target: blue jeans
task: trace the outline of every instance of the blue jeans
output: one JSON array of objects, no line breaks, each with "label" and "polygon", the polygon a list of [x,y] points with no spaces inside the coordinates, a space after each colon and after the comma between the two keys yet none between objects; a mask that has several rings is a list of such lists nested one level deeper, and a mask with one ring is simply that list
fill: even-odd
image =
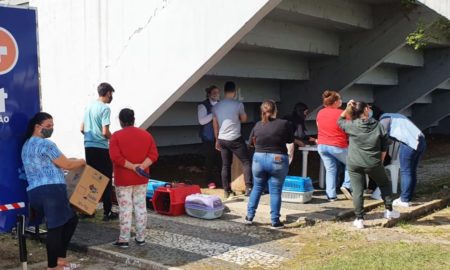
[{"label": "blue jeans", "polygon": [[[336,185],[338,173],[338,167],[339,163],[346,165],[346,160],[348,153],[348,149],[329,145],[320,144],[318,147],[318,152],[324,164],[326,171],[326,193],[329,198],[336,198]],[[345,169],[345,174],[344,181],[342,185],[344,187],[351,190],[351,186],[349,174],[347,169]]]},{"label": "blue jeans", "polygon": [[425,150],[426,146],[425,138],[420,135],[417,150],[416,150],[403,143],[400,144],[399,153],[400,164],[401,186],[401,201],[406,202],[410,202],[414,193],[417,181],[417,167],[420,159],[422,155]]},{"label": "blue jeans", "polygon": [[270,196],[271,218],[272,224],[279,222],[280,215],[282,187],[289,169],[289,160],[288,155],[282,154],[262,153],[256,152],[253,157],[252,169],[253,177],[253,186],[249,200],[247,217],[251,220],[254,218],[259,202],[261,195],[268,183]]}]

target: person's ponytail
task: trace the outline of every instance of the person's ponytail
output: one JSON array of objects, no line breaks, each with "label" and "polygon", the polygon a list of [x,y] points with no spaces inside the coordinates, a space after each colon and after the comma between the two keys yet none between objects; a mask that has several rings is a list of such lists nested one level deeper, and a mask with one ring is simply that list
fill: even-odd
[{"label": "person's ponytail", "polygon": [[276,116],[277,110],[276,103],[272,100],[267,100],[262,103],[260,108],[261,112],[261,119],[262,123],[266,123],[268,122],[270,118],[275,118]]},{"label": "person's ponytail", "polygon": [[355,102],[353,106],[351,106],[350,116],[352,120],[354,120],[360,118],[362,114],[363,114],[365,109],[368,105],[367,103],[362,101],[357,101],[359,102]]}]

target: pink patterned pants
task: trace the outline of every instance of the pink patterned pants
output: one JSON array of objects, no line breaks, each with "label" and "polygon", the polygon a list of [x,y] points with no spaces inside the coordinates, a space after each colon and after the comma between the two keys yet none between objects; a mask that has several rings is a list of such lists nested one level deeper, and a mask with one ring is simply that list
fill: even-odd
[{"label": "pink patterned pants", "polygon": [[120,211],[119,215],[120,221],[120,231],[119,242],[128,242],[130,238],[132,220],[132,216],[133,208],[134,207],[136,226],[136,238],[139,242],[145,240],[145,230],[147,222],[146,195],[147,188],[147,184],[142,185],[128,186],[117,186],[116,189],[117,197]]}]

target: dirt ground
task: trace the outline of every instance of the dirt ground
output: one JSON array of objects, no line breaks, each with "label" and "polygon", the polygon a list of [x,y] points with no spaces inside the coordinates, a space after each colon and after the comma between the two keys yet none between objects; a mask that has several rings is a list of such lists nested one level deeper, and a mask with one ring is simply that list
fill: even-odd
[{"label": "dirt ground", "polygon": [[[374,227],[363,230],[356,230],[352,228],[351,221],[341,222],[319,222],[312,226],[305,226],[288,230],[295,236],[284,239],[283,244],[287,249],[295,252],[293,257],[278,269],[413,269],[450,269],[450,212],[450,208],[445,208],[413,221],[399,223],[396,227],[390,228]],[[18,250],[17,241],[9,235],[0,235],[0,259],[0,269],[19,269]],[[92,257],[79,253],[69,252],[69,259],[82,265],[81,269],[133,269],[128,266]],[[45,269],[45,246],[35,241],[27,240],[28,248],[29,269]]]},{"label": "dirt ground", "polygon": [[[184,154],[186,155],[168,156],[162,156],[158,162],[152,166],[151,174],[154,179],[171,182],[182,182],[187,181],[198,184],[202,187],[207,187],[207,185],[212,179],[206,179],[204,164],[204,157],[199,154]],[[429,135],[427,138],[427,148],[423,156],[423,160],[450,155],[450,136],[436,135]],[[320,156],[315,152],[311,152],[308,159],[308,175],[314,180],[318,180],[318,175],[320,163]],[[302,155],[300,151],[296,150],[293,161],[290,166],[289,175],[301,175],[302,163]],[[215,171],[214,181],[220,186],[220,169],[218,164]]]},{"label": "dirt ground", "polygon": [[[199,154],[183,154],[185,155],[167,156],[163,156],[151,167],[151,177],[154,179],[169,182],[183,182],[187,181],[199,185],[204,188],[212,181],[214,181],[218,187],[221,187],[220,168],[220,164],[217,163],[214,174],[214,179],[206,179],[206,176],[204,164],[204,157]],[[320,158],[316,151],[309,154],[308,163],[308,173],[312,179],[318,179],[318,175],[320,163]],[[302,155],[300,151],[296,150],[293,161],[290,166],[289,175],[301,175],[302,163]]]},{"label": "dirt ground", "polygon": [[[320,222],[314,226],[290,229],[298,235],[285,241],[289,248],[298,250],[298,255],[280,268],[285,269],[432,269],[450,269],[450,213],[450,208],[446,208],[435,213],[411,222],[403,222],[390,229],[376,227],[362,231],[356,231],[352,229],[348,222]],[[162,157],[154,167],[152,173],[153,179],[182,182],[186,180],[206,186],[208,180],[204,178],[202,165],[203,159],[198,155],[182,155],[175,157]],[[11,234],[0,234],[0,269],[11,269],[19,266],[18,247],[17,240]],[[424,160],[439,157],[449,156],[450,150],[450,141],[449,137],[429,136]],[[77,253],[70,252],[72,260],[82,264],[84,269],[130,269],[122,265],[93,258]],[[30,269],[44,269],[46,257],[45,245],[36,241],[27,240],[28,262],[33,265]],[[290,174],[299,176],[301,169],[301,155],[297,152]],[[430,184],[427,189],[417,192],[422,196],[430,195],[430,199],[438,195]],[[310,155],[310,166],[317,166],[317,170],[310,169],[318,172],[319,156]],[[219,189],[213,190],[204,189],[205,193],[221,195]]]}]

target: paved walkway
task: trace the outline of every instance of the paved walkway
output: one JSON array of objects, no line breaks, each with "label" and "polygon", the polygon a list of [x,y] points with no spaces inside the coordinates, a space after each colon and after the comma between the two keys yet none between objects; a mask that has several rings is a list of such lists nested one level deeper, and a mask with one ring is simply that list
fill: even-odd
[{"label": "paved walkway", "polygon": [[[279,267],[282,263],[292,258],[294,252],[290,250],[283,244],[287,239],[296,235],[296,229],[273,230],[269,228],[269,199],[267,195],[262,198],[255,220],[257,224],[249,226],[243,224],[247,204],[246,198],[242,197],[226,202],[229,211],[221,219],[208,221],[185,216],[175,217],[164,216],[149,212],[147,231],[147,246],[136,246],[132,240],[129,249],[119,249],[110,245],[118,236],[118,223],[95,223],[87,221],[81,221],[73,240],[74,246],[82,250],[87,250],[89,255],[113,260],[122,265],[144,269],[228,269],[251,268],[267,269]],[[331,203],[326,200],[323,191],[317,191],[314,196],[312,201],[306,204],[299,204],[283,203],[282,218],[292,222],[302,217],[318,220],[335,220],[342,216],[351,216],[353,207],[351,201],[346,200],[340,195],[341,200]],[[440,159],[433,162],[425,162],[419,169],[419,178],[428,180],[450,176],[450,166],[448,159]],[[382,207],[376,209],[367,215],[367,226],[383,226]],[[405,215],[427,202],[418,201],[413,208],[401,212]],[[379,205],[380,201],[366,200],[367,205]]]}]

